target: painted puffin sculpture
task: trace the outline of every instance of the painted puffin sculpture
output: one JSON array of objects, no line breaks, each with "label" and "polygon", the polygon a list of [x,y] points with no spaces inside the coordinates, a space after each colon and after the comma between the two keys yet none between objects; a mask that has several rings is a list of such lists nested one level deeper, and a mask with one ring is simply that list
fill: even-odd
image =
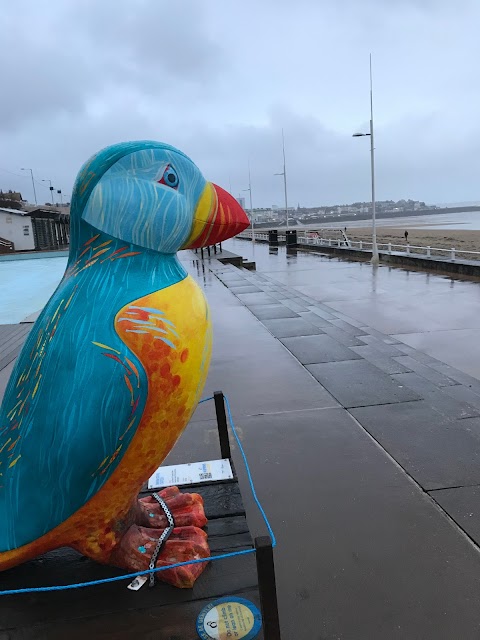
[{"label": "painted puffin sculpture", "polygon": [[[167,521],[163,509],[153,497],[138,500],[138,492],[174,446],[197,406],[207,375],[211,350],[211,326],[208,306],[203,293],[176,257],[177,250],[207,246],[235,235],[248,226],[247,215],[232,196],[204,178],[194,163],[183,153],[163,143],[142,141],[116,144],[101,151],[84,164],[76,180],[72,198],[70,255],[65,275],[36,322],[14,367],[0,411],[0,570],[5,570],[61,546],[70,546],[93,560],[135,571],[148,569],[150,559]],[[183,494],[175,487],[160,492],[175,518],[175,528],[160,554],[157,566],[208,556],[202,499],[196,494]],[[201,563],[157,574],[161,579],[181,587],[190,587],[205,565]]]}]

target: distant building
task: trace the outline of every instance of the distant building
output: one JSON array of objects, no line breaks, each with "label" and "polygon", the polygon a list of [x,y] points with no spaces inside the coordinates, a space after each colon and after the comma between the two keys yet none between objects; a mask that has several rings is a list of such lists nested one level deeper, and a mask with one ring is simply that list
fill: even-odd
[{"label": "distant building", "polygon": [[3,208],[14,209],[18,210],[22,208],[23,203],[21,193],[10,190],[3,192],[5,191],[0,190],[0,207]]},{"label": "distant building", "polygon": [[68,247],[70,239],[70,215],[50,208],[42,208],[31,210],[28,215],[32,218],[32,224],[35,242],[35,249],[40,250],[51,250]]},{"label": "distant building", "polygon": [[278,215],[278,210],[273,211],[271,208],[254,208],[252,213],[254,222],[265,222],[272,221],[276,219]]},{"label": "distant building", "polygon": [[0,207],[0,239],[12,243],[14,251],[43,250],[53,250],[67,247],[70,239],[70,220],[69,215],[54,210],[37,207],[29,212]]},{"label": "distant building", "polygon": [[245,209],[245,199],[246,198],[238,196],[240,197],[236,198],[237,201],[242,208]]},{"label": "distant building", "polygon": [[35,245],[32,222],[30,217],[23,212],[15,209],[5,208],[0,208],[0,239],[13,243],[13,249],[17,251],[30,250],[35,249]]}]

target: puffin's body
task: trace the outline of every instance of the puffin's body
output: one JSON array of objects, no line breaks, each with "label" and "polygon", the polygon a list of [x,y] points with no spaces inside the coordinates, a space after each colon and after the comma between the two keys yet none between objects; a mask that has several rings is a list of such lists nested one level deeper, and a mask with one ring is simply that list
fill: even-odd
[{"label": "puffin's body", "polygon": [[231,196],[203,178],[196,166],[180,152],[159,142],[126,143],[107,148],[89,160],[78,175],[72,199],[70,256],[65,276],[38,319],[15,365],[0,412],[0,571],[60,546],[71,546],[99,562],[110,562],[128,530],[139,522],[137,496],[142,485],[166,457],[196,408],[208,371],[211,346],[211,328],[208,306],[200,288],[186,273],[174,254],[178,249],[203,246],[236,234],[249,224],[245,214]]}]

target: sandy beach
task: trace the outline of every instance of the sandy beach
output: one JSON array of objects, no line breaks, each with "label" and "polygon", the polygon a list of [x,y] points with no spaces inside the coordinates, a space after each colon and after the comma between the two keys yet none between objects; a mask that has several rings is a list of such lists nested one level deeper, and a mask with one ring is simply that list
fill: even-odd
[{"label": "sandy beach", "polygon": [[[413,245],[434,247],[448,249],[454,248],[458,251],[480,251],[480,230],[436,229],[417,229],[382,227],[377,227],[377,243],[390,243],[400,245],[406,245],[404,234],[406,229],[408,232],[408,244]],[[347,225],[347,235],[350,240],[357,240],[371,241],[371,228],[349,228]],[[458,258],[467,259],[480,259],[480,254],[478,257],[465,255]]]}]

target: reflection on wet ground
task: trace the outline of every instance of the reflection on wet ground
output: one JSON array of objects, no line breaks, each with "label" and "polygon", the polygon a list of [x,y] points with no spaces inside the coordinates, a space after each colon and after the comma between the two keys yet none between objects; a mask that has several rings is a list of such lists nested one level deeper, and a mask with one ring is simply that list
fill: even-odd
[{"label": "reflection on wet ground", "polygon": [[[205,393],[221,388],[230,396],[237,427],[245,446],[260,495],[280,542],[275,554],[283,638],[299,640],[338,638],[381,640],[476,638],[480,637],[480,553],[480,382],[466,373],[479,377],[477,346],[479,284],[416,272],[353,262],[312,254],[287,254],[283,247],[273,251],[266,246],[236,240],[226,243],[226,249],[257,261],[257,272],[252,273],[207,260],[203,263],[194,258],[186,264],[207,292],[214,322],[214,351]],[[169,458],[171,462],[208,458],[218,445],[210,408],[202,404]],[[246,494],[250,524],[256,534],[264,531]],[[461,371],[445,364],[456,361]]]},{"label": "reflection on wet ground", "polygon": [[280,283],[315,298],[333,309],[377,330],[394,336],[403,342],[467,373],[480,379],[480,283],[451,277],[383,265],[375,269],[367,262],[353,262],[319,254],[296,252],[288,254],[285,247],[279,247],[273,254],[268,246],[258,243],[253,247],[251,243],[239,239],[225,244],[228,249],[256,261],[258,269]]}]

